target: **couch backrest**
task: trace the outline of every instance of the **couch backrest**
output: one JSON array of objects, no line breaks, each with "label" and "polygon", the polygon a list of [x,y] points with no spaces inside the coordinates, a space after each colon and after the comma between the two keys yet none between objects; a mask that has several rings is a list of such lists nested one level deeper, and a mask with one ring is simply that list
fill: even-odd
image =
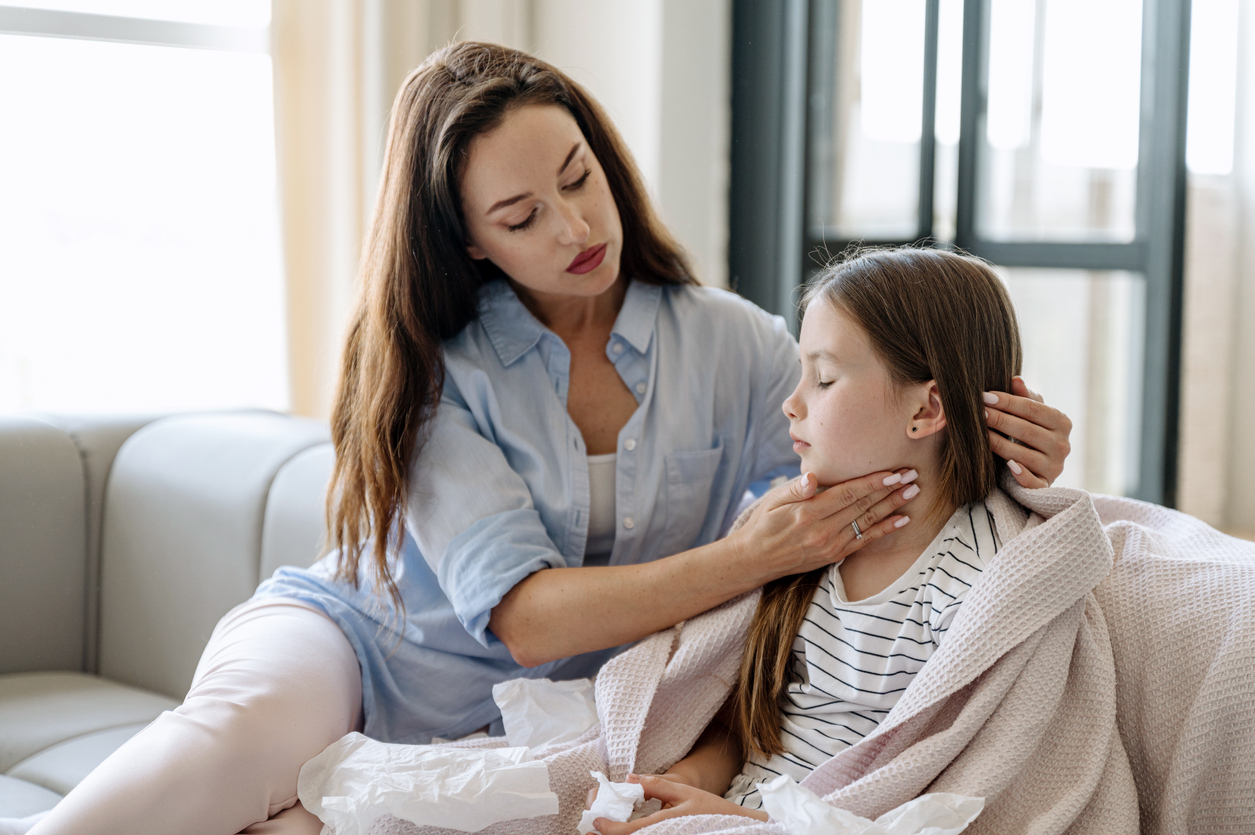
[{"label": "couch backrest", "polygon": [[309,565],[316,559],[322,530],[322,499],[332,460],[326,424],[265,412],[181,415],[157,421],[136,432],[121,448],[113,464],[106,491],[101,560],[100,673],[109,678],[179,698],[185,694],[202,651],[220,617],[250,596],[261,578],[281,564]]},{"label": "couch backrest", "polygon": [[86,478],[79,452],[69,434],[49,423],[32,417],[4,417],[0,419],[0,674],[38,670],[80,670],[84,665],[85,625],[86,554],[88,526]]}]

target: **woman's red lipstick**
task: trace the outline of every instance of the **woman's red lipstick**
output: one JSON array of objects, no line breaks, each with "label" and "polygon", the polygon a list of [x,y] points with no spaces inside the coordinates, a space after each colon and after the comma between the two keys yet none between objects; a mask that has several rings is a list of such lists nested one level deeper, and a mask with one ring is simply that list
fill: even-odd
[{"label": "woman's red lipstick", "polygon": [[602,262],[608,245],[604,243],[581,252],[566,269],[567,272],[575,274],[585,274],[597,268]]}]

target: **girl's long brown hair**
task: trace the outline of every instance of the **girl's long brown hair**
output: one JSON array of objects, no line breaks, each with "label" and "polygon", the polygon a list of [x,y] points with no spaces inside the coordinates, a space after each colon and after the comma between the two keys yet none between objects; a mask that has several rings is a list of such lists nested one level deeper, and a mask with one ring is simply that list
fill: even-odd
[{"label": "girl's long brown hair", "polygon": [[[862,326],[891,379],[898,387],[936,380],[947,423],[940,444],[938,495],[955,508],[984,498],[996,487],[997,469],[988,441],[982,393],[989,390],[1009,391],[1012,377],[1020,372],[1022,354],[1016,315],[1004,284],[986,263],[975,258],[933,249],[858,250],[824,269],[808,286],[803,296],[803,308],[817,301],[831,304]],[[804,574],[784,577],[766,584],[748,634],[735,705],[735,723],[741,739],[752,750],[765,757],[785,752],[780,731],[780,707],[791,669],[793,643],[827,567]]]},{"label": "girl's long brown hair", "polygon": [[387,557],[402,537],[407,475],[421,449],[445,384],[442,342],[458,333],[476,316],[478,291],[484,282],[503,274],[492,263],[470,259],[458,185],[472,139],[496,128],[513,109],[529,105],[560,105],[572,115],[605,173],[622,222],[623,244],[620,269],[632,280],[664,285],[697,283],[685,255],[655,215],[629,151],[601,108],[581,87],[554,67],[525,53],[493,44],[462,42],[440,49],[407,77],[394,102],[381,181],[373,217],[359,265],[360,303],[349,325],[331,423],[336,458],[326,501],[328,548],[339,547],[338,577],[356,586],[363,557],[377,591],[401,602]]}]

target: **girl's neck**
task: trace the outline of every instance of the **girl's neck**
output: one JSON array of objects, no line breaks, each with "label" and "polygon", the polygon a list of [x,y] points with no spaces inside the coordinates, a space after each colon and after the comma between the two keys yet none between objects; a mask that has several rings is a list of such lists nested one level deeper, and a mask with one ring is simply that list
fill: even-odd
[{"label": "girl's neck", "polygon": [[[922,471],[917,482],[922,490],[920,496],[900,508],[896,513],[910,516],[910,523],[888,535],[867,543],[863,547],[846,558],[839,568],[847,599],[852,602],[872,597],[886,589],[907,572],[947,523],[956,508],[936,496],[935,480]],[[923,504],[931,495],[934,499],[931,503]]]}]

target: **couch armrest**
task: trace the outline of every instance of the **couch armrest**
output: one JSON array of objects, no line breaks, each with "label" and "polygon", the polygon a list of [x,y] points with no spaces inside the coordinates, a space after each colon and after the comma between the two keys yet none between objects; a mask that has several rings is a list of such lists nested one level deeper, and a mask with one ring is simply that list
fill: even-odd
[{"label": "couch armrest", "polygon": [[101,562],[100,673],[108,678],[178,698],[186,693],[200,655],[218,619],[251,595],[259,579],[266,505],[273,480],[289,459],[329,438],[326,424],[272,413],[250,412],[176,416],[153,422],[131,436],[116,455],[106,490]]}]

